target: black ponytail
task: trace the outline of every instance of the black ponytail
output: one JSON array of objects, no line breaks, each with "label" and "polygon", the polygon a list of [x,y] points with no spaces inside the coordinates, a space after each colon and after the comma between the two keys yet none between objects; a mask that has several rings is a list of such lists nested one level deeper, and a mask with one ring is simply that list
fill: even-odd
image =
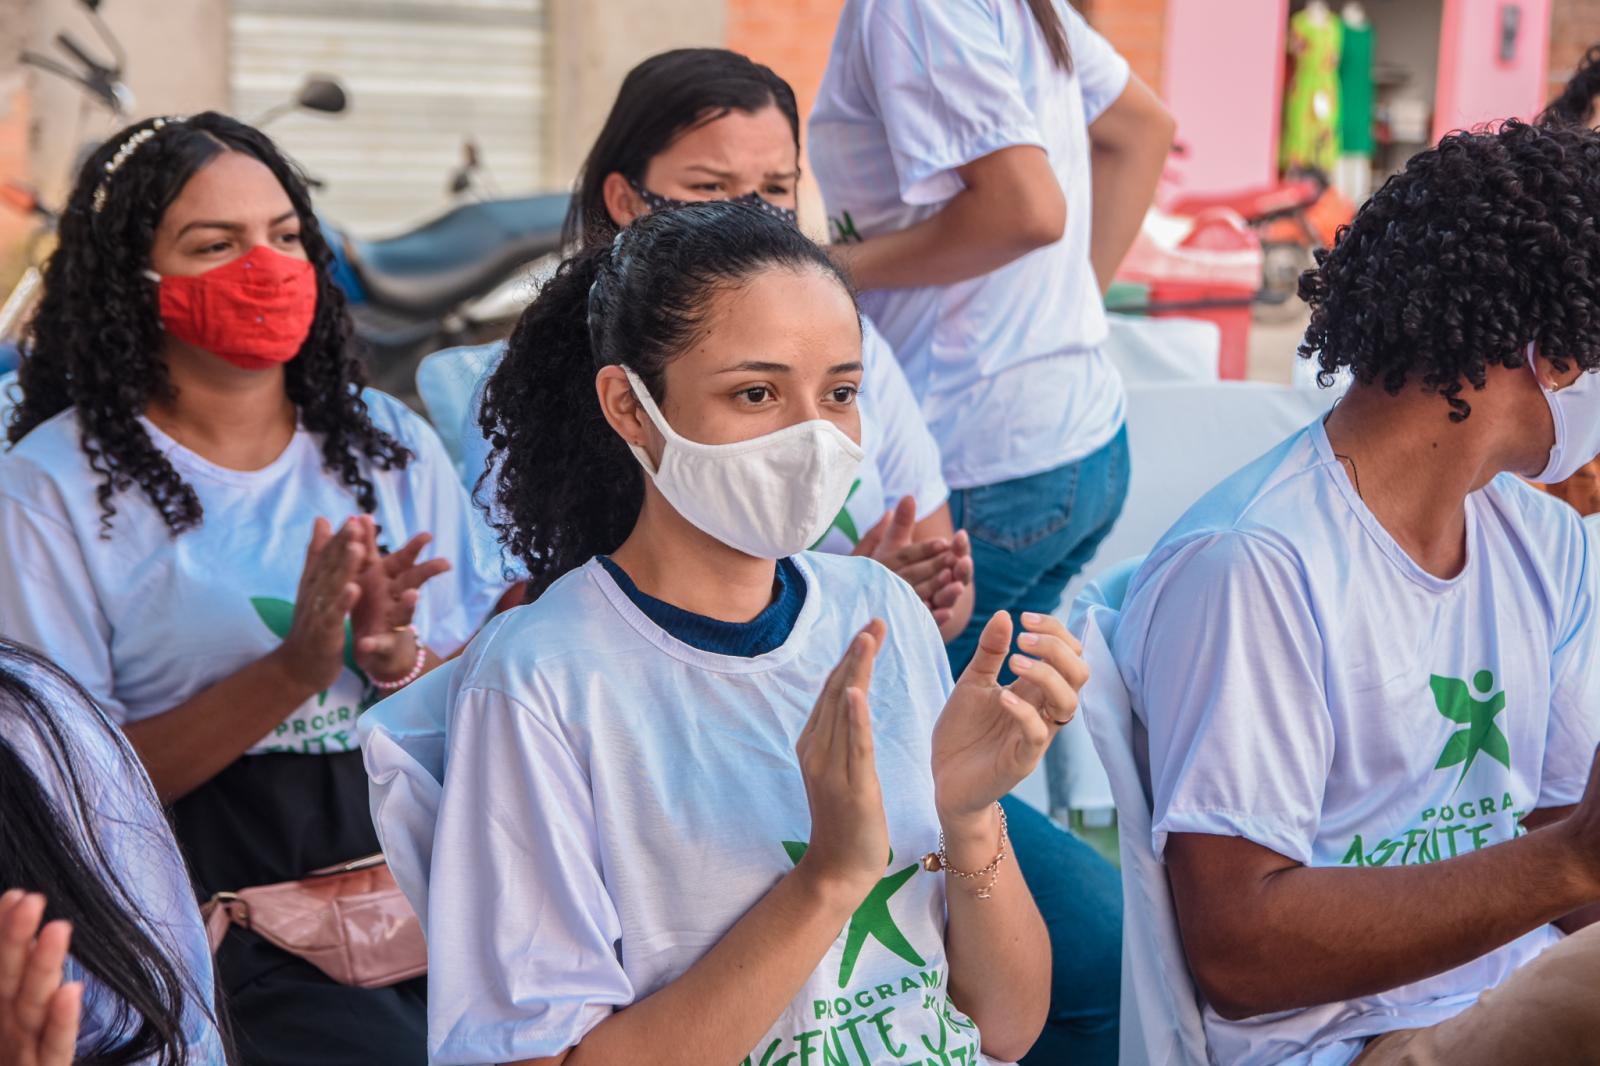
[{"label": "black ponytail", "polygon": [[614,551],[631,532],[643,501],[645,473],[601,412],[595,385],[596,372],[605,365],[623,365],[639,376],[659,404],[663,399],[664,366],[700,339],[709,298],[766,270],[821,271],[849,291],[848,281],[822,250],[792,226],[749,206],[710,201],[652,213],[619,234],[613,242],[591,247],[564,261],[516,325],[505,356],[486,384],[478,422],[493,450],[478,490],[494,479],[493,500],[485,508],[504,545],[527,569],[530,599],[593,556]]}]

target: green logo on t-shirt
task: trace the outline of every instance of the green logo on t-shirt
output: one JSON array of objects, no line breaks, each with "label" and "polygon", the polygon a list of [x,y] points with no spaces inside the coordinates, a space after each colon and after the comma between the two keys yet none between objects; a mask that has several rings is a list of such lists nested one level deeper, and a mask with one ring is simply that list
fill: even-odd
[{"label": "green logo on t-shirt", "polygon": [[[350,621],[346,617],[342,658],[345,668],[360,682],[359,696],[352,702],[346,696],[329,701],[330,690],[324,690],[316,695],[315,706],[306,705],[286,717],[256,750],[308,754],[319,754],[355,750],[356,742],[353,723],[358,716],[378,701],[382,694],[357,663],[354,652],[354,638]],[[294,605],[291,601],[270,597],[253,597],[250,602],[261,621],[280,640],[286,639],[293,625]]]},{"label": "green logo on t-shirt", "polygon": [[[847,927],[845,948],[842,955],[839,982],[840,989],[848,985],[861,951],[870,936],[896,955],[914,966],[924,966],[925,962],[897,926],[889,910],[889,901],[920,869],[920,863],[912,864],[880,880],[854,913]],[[783,845],[792,863],[797,865],[807,850],[808,844],[784,840]],[[888,862],[893,863],[892,850]]]},{"label": "green logo on t-shirt", "polygon": [[845,210],[838,215],[829,218],[830,233],[834,243],[860,243],[864,239],[858,230],[855,222],[849,211]]},{"label": "green logo on t-shirt", "polygon": [[1477,756],[1483,752],[1510,769],[1510,754],[1507,738],[1493,720],[1506,706],[1506,697],[1503,691],[1488,699],[1477,699],[1471,690],[1487,695],[1495,686],[1494,673],[1481,669],[1473,676],[1471,687],[1463,680],[1434,675],[1430,677],[1430,685],[1439,714],[1463,727],[1451,733],[1434,768],[1443,769],[1460,764],[1462,768],[1456,787],[1460,787]]},{"label": "green logo on t-shirt", "polygon": [[853,482],[847,495],[846,502],[830,527],[815,543],[810,546],[810,550],[815,550],[827,537],[834,529],[838,529],[849,541],[852,546],[859,544],[861,537],[848,508],[849,501],[861,486],[862,482],[859,478]]}]

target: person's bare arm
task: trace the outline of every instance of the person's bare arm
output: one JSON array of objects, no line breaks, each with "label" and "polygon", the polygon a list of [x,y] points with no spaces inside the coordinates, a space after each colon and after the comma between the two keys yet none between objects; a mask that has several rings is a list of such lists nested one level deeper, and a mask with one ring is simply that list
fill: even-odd
[{"label": "person's bare arm", "polygon": [[830,893],[797,866],[740,919],[726,935],[682,976],[650,996],[609,1016],[576,1046],[556,1056],[520,1061],[509,1066],[598,1066],[619,1063],[694,1064],[719,1061],[736,1063],[751,1050],[802,988],[865,895]]},{"label": "person's bare arm", "polygon": [[1160,98],[1135,75],[1130,75],[1128,85],[1116,101],[1089,126],[1093,190],[1090,258],[1102,295],[1109,289],[1116,272],[1139,231],[1154,194],[1175,133],[1175,122]]},{"label": "person's bare arm", "polygon": [[297,593],[290,631],[278,648],[213,684],[168,711],[124,725],[124,731],[144,765],[163,804],[172,803],[215,776],[279,724],[300,705],[333,682],[343,668],[345,620],[361,594],[356,580],[364,554],[364,531],[354,518],[334,533],[325,519],[316,519]]},{"label": "person's bare arm", "polygon": [[[1564,932],[1570,935],[1589,925],[1600,922],[1600,901],[1572,912],[1553,923]],[[1529,813],[1521,822],[1529,831],[1554,824],[1566,818],[1576,810],[1576,804],[1561,807],[1537,809]]]},{"label": "person's bare arm", "polygon": [[[369,602],[368,617],[353,620],[356,662],[375,680],[403,678],[415,662],[418,648],[412,634],[397,627],[411,618],[423,584],[449,567],[447,561],[416,562],[429,537],[421,534],[385,560],[377,557],[374,521],[368,516],[355,516],[334,533],[325,519],[316,519],[297,591],[291,628],[280,646],[162,713],[124,725],[124,731],[144,765],[163,804],[172,803],[221,772],[304,703],[330,686],[345,668],[346,621],[365,597]],[[442,661],[431,650],[423,648],[423,673]]]},{"label": "person's bare arm", "polygon": [[[1030,773],[1059,728],[1076,712],[1079,691],[1088,678],[1080,647],[1056,618],[1024,613],[1025,632],[1018,642],[1024,653],[1008,655],[1013,630],[1009,614],[992,615],[936,726],[932,743],[936,801],[949,859],[956,870],[981,871],[997,854],[999,819],[994,803]],[[1049,1015],[1051,956],[1048,932],[1013,857],[1002,861],[989,899],[976,895],[983,883],[946,874],[947,922],[946,943],[951,1001],[977,1024],[986,1056],[1006,1061],[1019,1060],[1036,1041]],[[1010,686],[999,686],[998,672],[1008,661],[1018,678]]]},{"label": "person's bare arm", "polygon": [[[1568,816],[1510,841],[1428,865],[1354,868],[1309,868],[1240,837],[1177,833],[1168,838],[1165,855],[1185,951],[1201,992],[1221,1016],[1236,1019],[1374,994],[1429,977],[1471,961],[1539,927],[1600,901],[1600,782],[1593,774],[1584,800]],[[1383,936],[1352,935],[1353,930],[1383,930]]]},{"label": "person's bare arm", "polygon": [[965,186],[934,215],[903,230],[878,235],[859,242],[831,245],[828,251],[861,290],[905,288],[952,284],[981,276],[1062,238],[1066,221],[1066,198],[1044,150],[1036,145],[1006,147],[956,169]]}]

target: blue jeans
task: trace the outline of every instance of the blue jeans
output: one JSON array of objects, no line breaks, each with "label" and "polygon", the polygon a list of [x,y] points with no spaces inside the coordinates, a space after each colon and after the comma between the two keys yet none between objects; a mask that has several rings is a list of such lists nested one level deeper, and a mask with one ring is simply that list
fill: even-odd
[{"label": "blue jeans", "polygon": [[1053,960],[1049,1019],[1041,1036],[1020,1066],[1116,1066],[1119,1051],[1122,906],[1120,874],[1093,849],[1022,800],[1009,796],[1003,799],[1014,856],[1048,928]]},{"label": "blue jeans", "polygon": [[[1107,445],[1084,459],[1024,478],[953,492],[949,500],[954,527],[967,530],[971,540],[976,584],[974,610],[966,629],[946,647],[953,674],[958,677],[975,651],[983,626],[998,609],[1013,613],[1014,632],[1021,632],[1019,612],[1054,613],[1060,606],[1064,588],[1090,560],[1121,513],[1129,482],[1129,452],[1125,426]],[[1052,814],[1068,809],[1065,750],[1058,745],[1046,752],[1045,764]],[[1014,677],[1006,666],[1000,677],[1008,684]]]},{"label": "blue jeans", "polygon": [[1129,452],[1125,426],[1107,445],[1083,459],[1035,475],[952,492],[949,502],[954,527],[967,530],[971,541],[976,583],[974,612],[965,630],[946,646],[953,673],[958,676],[975,651],[979,636],[990,615],[999,610],[1051,614],[1058,609],[1065,586],[1088,562],[1121,513],[1129,482]]},{"label": "blue jeans", "polygon": [[[952,493],[950,504],[954,526],[967,529],[972,542],[976,585],[973,617],[966,630],[946,648],[957,677],[970,659],[986,621],[995,611],[1053,613],[1058,609],[1065,586],[1091,558],[1121,512],[1129,480],[1129,445],[1124,428],[1105,447],[1081,460],[1036,475]],[[1054,955],[1049,1024],[1023,1066],[1065,1063],[1114,1064],[1117,1058],[1120,1009],[1121,897],[1119,873],[1093,849],[1026,804],[1008,797],[1005,803],[1017,860],[1048,928]],[[1052,807],[1066,808],[1066,781],[1054,748],[1046,757]],[[1000,679],[1007,684],[1013,677],[1007,669]]]}]

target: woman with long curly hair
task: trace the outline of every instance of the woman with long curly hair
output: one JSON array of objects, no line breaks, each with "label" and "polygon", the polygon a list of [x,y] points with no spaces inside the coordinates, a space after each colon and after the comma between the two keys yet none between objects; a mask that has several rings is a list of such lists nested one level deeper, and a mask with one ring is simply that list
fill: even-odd
[{"label": "woman with long curly hair", "polygon": [[[20,380],[23,395],[7,430],[14,447],[0,462],[0,628],[49,652],[124,729],[167,805],[203,895],[284,881],[376,852],[354,720],[381,693],[407,683],[467,640],[504,590],[498,572],[473,557],[470,504],[433,432],[394,399],[363,389],[341,295],[329,278],[330,256],[301,177],[263,134],[220,114],[148,120],[121,132],[86,163],[65,213]],[[232,929],[218,959],[245,1062],[421,1063],[423,988],[419,980],[372,991],[346,987],[252,933]],[[431,537],[439,558],[418,562]]]}]

